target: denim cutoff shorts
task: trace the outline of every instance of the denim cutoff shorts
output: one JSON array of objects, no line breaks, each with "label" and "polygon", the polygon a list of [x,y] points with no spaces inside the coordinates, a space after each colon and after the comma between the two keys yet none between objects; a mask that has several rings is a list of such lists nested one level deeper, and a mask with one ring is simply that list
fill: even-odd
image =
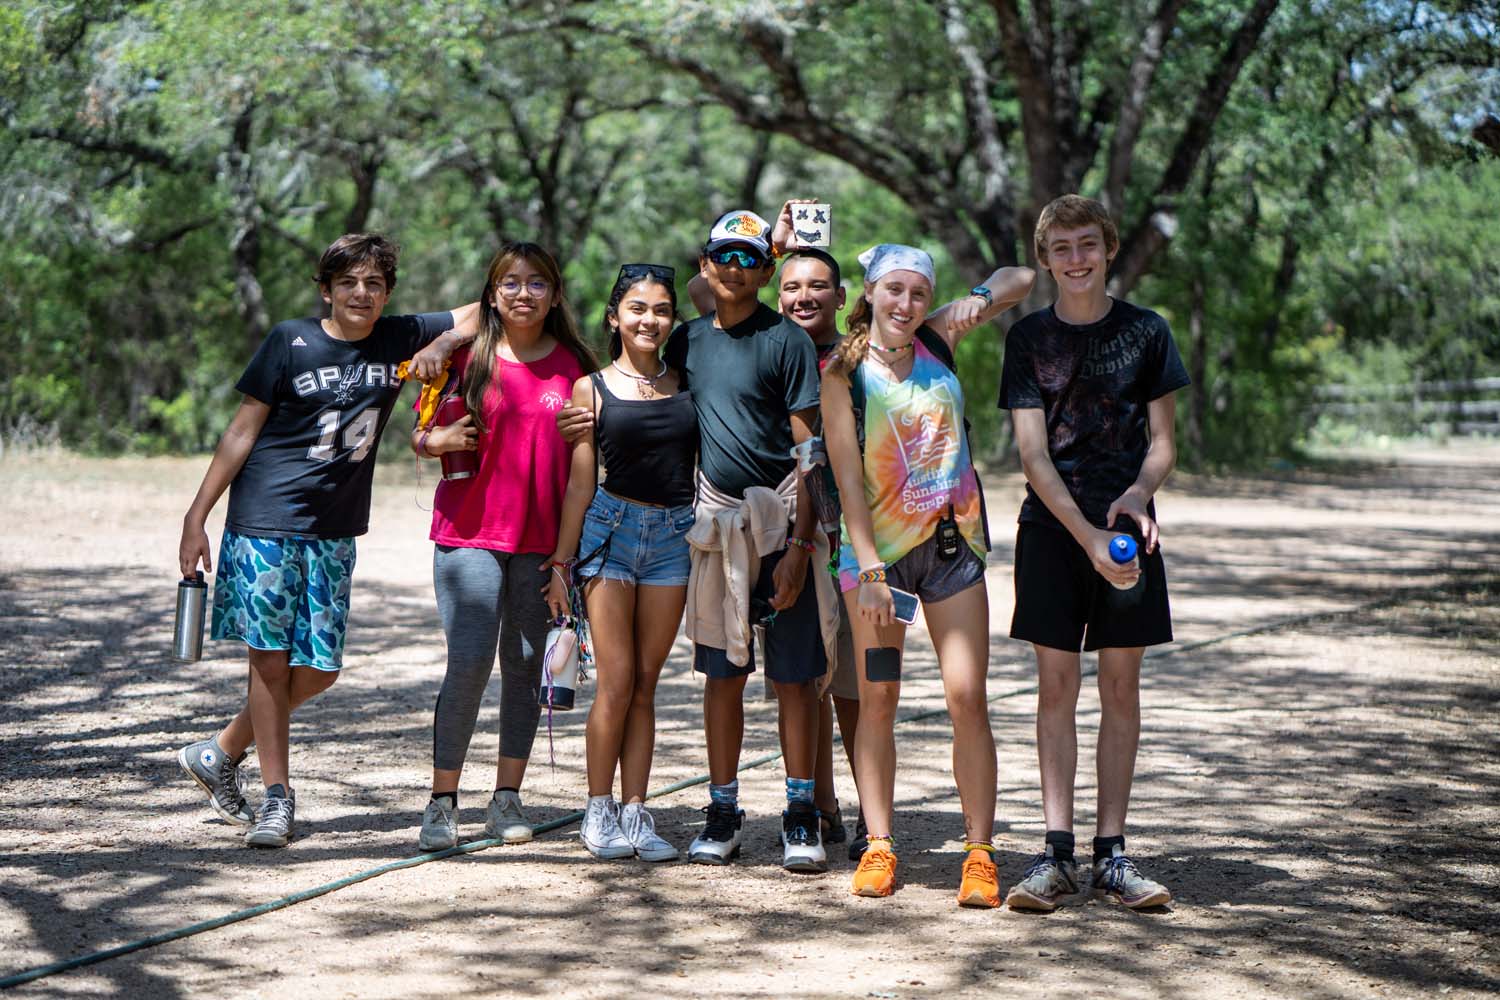
[{"label": "denim cutoff shorts", "polygon": [[690,558],[686,537],[694,522],[692,505],[664,507],[636,503],[616,496],[599,487],[586,512],[581,536],[577,574],[581,579],[602,578],[644,585],[667,586],[685,586],[689,580]]}]

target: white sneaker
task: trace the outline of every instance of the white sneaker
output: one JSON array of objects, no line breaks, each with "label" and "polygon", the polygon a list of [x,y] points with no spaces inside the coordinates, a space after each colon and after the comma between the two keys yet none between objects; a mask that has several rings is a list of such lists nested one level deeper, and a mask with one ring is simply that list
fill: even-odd
[{"label": "white sneaker", "polygon": [[803,802],[792,802],[783,814],[782,842],[784,847],[783,867],[787,870],[797,872],[819,873],[826,870],[826,852],[821,840],[821,830],[817,811],[811,804]]},{"label": "white sneaker", "polygon": [[627,840],[633,845],[634,853],[642,860],[650,862],[663,862],[679,860],[680,854],[676,847],[657,834],[652,816],[642,803],[629,803],[623,807],[620,825]]},{"label": "white sneaker", "polygon": [[533,829],[523,810],[519,793],[496,790],[487,807],[485,833],[487,837],[500,839],[507,844],[525,843],[533,840]]},{"label": "white sneaker", "polygon": [[584,845],[594,857],[603,860],[613,860],[634,857],[635,849],[622,831],[619,820],[618,805],[611,796],[589,797],[579,835]]},{"label": "white sneaker", "polygon": [[734,806],[712,801],[705,809],[707,820],[703,831],[692,842],[689,849],[689,861],[701,864],[726,865],[739,854],[745,813]]}]

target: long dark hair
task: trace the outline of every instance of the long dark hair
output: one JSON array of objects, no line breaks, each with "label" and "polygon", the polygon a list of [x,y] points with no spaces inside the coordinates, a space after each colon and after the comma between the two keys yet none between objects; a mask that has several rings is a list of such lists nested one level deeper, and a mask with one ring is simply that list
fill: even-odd
[{"label": "long dark hair", "polygon": [[612,316],[618,319],[618,307],[627,291],[638,284],[656,284],[666,289],[670,298],[674,321],[677,320],[677,299],[674,269],[663,265],[647,264],[626,264],[621,267],[618,277],[611,290],[602,321],[603,332],[608,339],[608,352],[611,359],[618,359],[623,351],[622,339],[617,327],[611,325],[610,320]]},{"label": "long dark hair", "polygon": [[491,262],[479,297],[480,309],[479,330],[473,342],[465,374],[463,392],[467,408],[481,432],[488,432],[482,417],[483,400],[495,375],[497,351],[505,335],[503,320],[492,299],[498,282],[518,262],[523,260],[535,267],[551,285],[554,291],[554,301],[543,322],[543,334],[552,336],[577,359],[584,372],[593,372],[599,368],[598,361],[580,336],[578,327],[564,294],[561,271],[554,257],[537,243],[517,241],[504,244]]}]

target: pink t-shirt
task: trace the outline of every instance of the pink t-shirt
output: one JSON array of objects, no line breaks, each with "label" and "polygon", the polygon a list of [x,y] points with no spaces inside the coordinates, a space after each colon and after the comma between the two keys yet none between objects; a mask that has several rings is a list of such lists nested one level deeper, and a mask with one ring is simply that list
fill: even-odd
[{"label": "pink t-shirt", "polygon": [[[440,481],[435,492],[431,540],[441,545],[499,550],[504,552],[550,554],[556,546],[570,462],[570,447],[556,430],[555,413],[569,404],[573,383],[584,374],[578,360],[560,344],[539,361],[524,364],[496,358],[499,393],[493,379],[483,405],[484,422],[488,430],[478,437],[479,469],[471,479]],[[469,357],[467,347],[455,355],[452,369],[462,379]]]}]

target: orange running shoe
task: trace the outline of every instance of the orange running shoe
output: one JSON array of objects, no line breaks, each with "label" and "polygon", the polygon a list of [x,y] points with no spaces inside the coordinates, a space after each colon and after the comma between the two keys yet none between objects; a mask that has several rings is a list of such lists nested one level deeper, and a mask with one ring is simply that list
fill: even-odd
[{"label": "orange running shoe", "polygon": [[1000,901],[996,868],[989,851],[977,848],[969,851],[962,867],[962,881],[956,898],[960,906],[990,908],[999,906]]},{"label": "orange running shoe", "polygon": [[866,897],[883,897],[891,895],[894,889],[897,856],[889,847],[876,840],[861,858],[853,877],[851,892],[855,895]]}]

